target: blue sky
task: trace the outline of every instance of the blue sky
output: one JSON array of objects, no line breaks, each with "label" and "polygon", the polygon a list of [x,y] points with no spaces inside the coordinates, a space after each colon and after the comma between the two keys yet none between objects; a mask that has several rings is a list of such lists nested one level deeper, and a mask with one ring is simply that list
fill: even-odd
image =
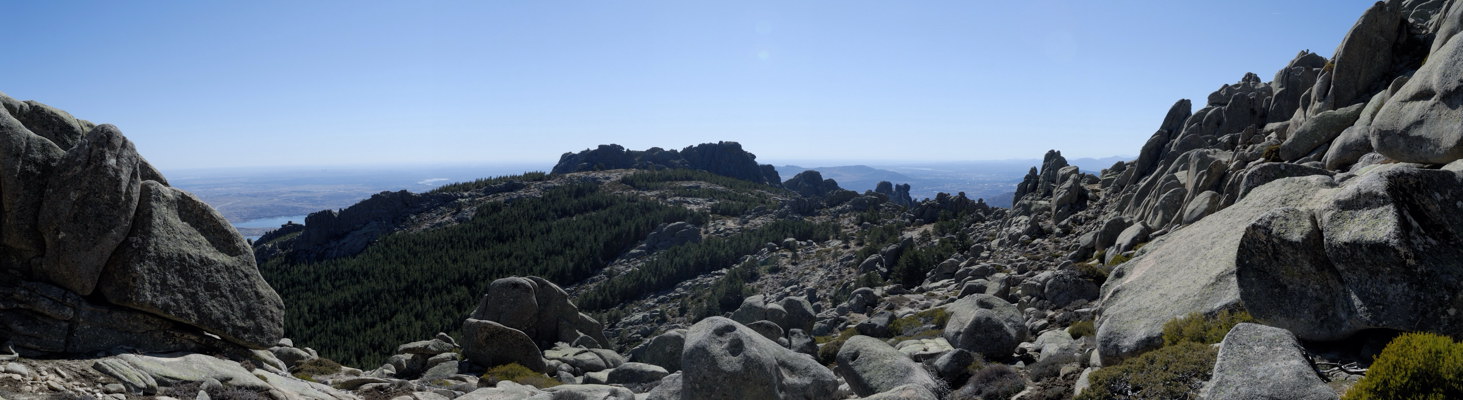
[{"label": "blue sky", "polygon": [[672,148],[718,140],[737,140],[764,161],[790,160],[945,161],[1039,157],[1049,147],[1080,158],[1135,154],[1176,99],[1192,98],[1199,107],[1209,92],[1252,71],[1268,79],[1301,49],[1328,56],[1371,1],[1116,1],[818,1],[471,1],[399,1],[368,3],[320,1],[180,2],[7,2],[4,7],[7,35],[0,90],[15,98],[39,100],[95,122],[117,124],[149,160],[163,169],[249,166],[552,162],[561,154],[605,143]]}]

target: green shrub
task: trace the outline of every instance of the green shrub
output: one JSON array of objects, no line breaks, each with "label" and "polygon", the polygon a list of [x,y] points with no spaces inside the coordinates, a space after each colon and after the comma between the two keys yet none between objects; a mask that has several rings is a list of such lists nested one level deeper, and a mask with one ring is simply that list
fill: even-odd
[{"label": "green shrub", "polygon": [[1271,145],[1266,147],[1262,154],[1262,158],[1268,161],[1273,162],[1278,162],[1282,161],[1279,154],[1280,145]]},{"label": "green shrub", "polygon": [[1075,399],[1082,400],[1127,399],[1195,399],[1197,392],[1210,377],[1218,351],[1209,345],[1192,342],[1183,342],[1176,345],[1149,352],[1116,365],[1095,370],[1089,377],[1091,386]]},{"label": "green shrub", "polygon": [[1109,269],[1093,263],[1081,263],[1076,265],[1076,269],[1080,276],[1100,286],[1105,282],[1109,274]]},{"label": "green shrub", "polygon": [[1198,313],[1192,313],[1183,317],[1166,322],[1163,329],[1164,346],[1170,346],[1185,342],[1194,342],[1204,344],[1220,343],[1233,326],[1243,322],[1253,322],[1254,318],[1247,312],[1225,310],[1213,316],[1204,316]]},{"label": "green shrub", "polygon": [[296,377],[305,380],[313,380],[314,376],[330,375],[338,373],[342,370],[342,366],[338,363],[332,360],[324,358],[315,358],[299,364],[292,368],[290,372]]},{"label": "green shrub", "polygon": [[1081,338],[1085,336],[1091,336],[1095,335],[1096,330],[1094,322],[1091,320],[1082,320],[1074,323],[1067,328],[1067,332],[1075,339]]},{"label": "green shrub", "polygon": [[897,343],[910,340],[931,339],[937,338],[943,336],[943,329],[935,329],[925,330],[904,335],[897,336],[891,339],[891,343]]},{"label": "green shrub", "polygon": [[1399,399],[1463,399],[1463,345],[1445,336],[1429,333],[1406,333],[1392,340],[1376,358],[1364,377],[1342,397],[1346,400]]},{"label": "green shrub", "polygon": [[921,311],[905,317],[897,319],[891,322],[889,326],[890,330],[897,335],[906,335],[927,325],[933,325],[937,327],[942,327],[948,322],[949,316],[948,312],[943,308],[934,308],[927,310]]},{"label": "green shrub", "polygon": [[826,340],[818,349],[818,358],[819,362],[825,365],[831,365],[835,363],[838,352],[841,350],[841,346],[849,339],[854,336],[858,335],[857,330],[850,328],[839,333],[838,336]]},{"label": "green shrub", "polygon": [[491,368],[479,379],[496,385],[497,382],[510,381],[521,384],[533,386],[541,389],[544,388],[562,385],[562,382],[534,371],[517,363],[512,363],[501,365]]},{"label": "green shrub", "polygon": [[1053,378],[1060,378],[1061,374],[1061,369],[1066,366],[1078,362],[1078,357],[1073,353],[1064,351],[1054,354],[1045,356],[1040,360],[1027,366],[1027,372],[1032,381],[1041,381]]},{"label": "green shrub", "polygon": [[1132,259],[1130,256],[1123,254],[1119,254],[1113,256],[1111,260],[1106,265],[1113,266],[1120,265]]}]

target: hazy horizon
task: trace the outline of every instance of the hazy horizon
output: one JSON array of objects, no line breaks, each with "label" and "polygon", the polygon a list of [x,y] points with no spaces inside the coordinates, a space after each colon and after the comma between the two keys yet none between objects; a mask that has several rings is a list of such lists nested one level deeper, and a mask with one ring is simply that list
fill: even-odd
[{"label": "hazy horizon", "polygon": [[408,165],[427,163],[552,163],[561,154],[613,142],[632,149],[673,148],[722,140],[738,141],[767,164],[788,160],[834,160],[947,162],[1035,158],[1053,147],[1071,158],[1135,154],[1176,100],[1187,97],[1201,108],[1208,93],[1250,71],[1267,80],[1301,49],[1328,56],[1371,1],[1091,2],[1053,0],[1011,3],[752,2],[705,4],[660,1],[558,4],[483,2],[328,2],[170,3],[46,2],[9,4],[14,31],[47,33],[9,44],[11,54],[26,55],[25,61],[0,64],[0,73],[13,78],[0,90],[17,99],[40,101],[94,122],[117,124],[153,164],[164,170],[263,166]]}]

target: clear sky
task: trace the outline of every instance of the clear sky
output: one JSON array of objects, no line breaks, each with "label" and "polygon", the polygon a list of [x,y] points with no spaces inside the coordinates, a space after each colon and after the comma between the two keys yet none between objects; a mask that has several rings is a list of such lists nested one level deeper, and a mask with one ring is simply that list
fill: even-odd
[{"label": "clear sky", "polygon": [[1035,158],[1051,147],[1073,158],[1135,154],[1175,100],[1190,97],[1200,107],[1209,92],[1252,71],[1267,80],[1300,50],[1309,49],[1327,57],[1371,1],[1348,0],[1142,1],[469,1],[336,2],[332,1],[34,1],[5,3],[0,90],[16,98],[39,100],[95,122],[117,124],[149,160],[162,169],[252,166],[528,162],[553,162],[561,153],[613,142],[637,149],[653,146],[672,148],[719,140],[737,140],[763,160],[957,160]]}]

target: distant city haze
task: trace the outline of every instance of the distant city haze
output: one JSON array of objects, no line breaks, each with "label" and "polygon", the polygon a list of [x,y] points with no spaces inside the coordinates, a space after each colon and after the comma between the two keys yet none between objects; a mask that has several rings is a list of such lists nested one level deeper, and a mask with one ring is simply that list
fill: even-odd
[{"label": "distant city haze", "polygon": [[1370,1],[1073,1],[1001,2],[748,1],[719,3],[668,1],[587,2],[325,1],[177,2],[12,2],[3,6],[9,31],[34,33],[7,43],[0,92],[49,104],[95,122],[117,124],[152,163],[165,170],[257,166],[354,166],[491,162],[552,164],[560,154],[614,142],[633,149],[672,148],[722,140],[735,140],[764,160],[855,160],[862,165],[894,160],[947,161],[1029,159],[1055,147],[1069,157],[1102,157],[1129,154],[1140,148],[1174,100],[1191,98],[1199,108],[1209,92],[1251,70],[1267,80],[1296,53],[1307,48],[1327,57]]}]

